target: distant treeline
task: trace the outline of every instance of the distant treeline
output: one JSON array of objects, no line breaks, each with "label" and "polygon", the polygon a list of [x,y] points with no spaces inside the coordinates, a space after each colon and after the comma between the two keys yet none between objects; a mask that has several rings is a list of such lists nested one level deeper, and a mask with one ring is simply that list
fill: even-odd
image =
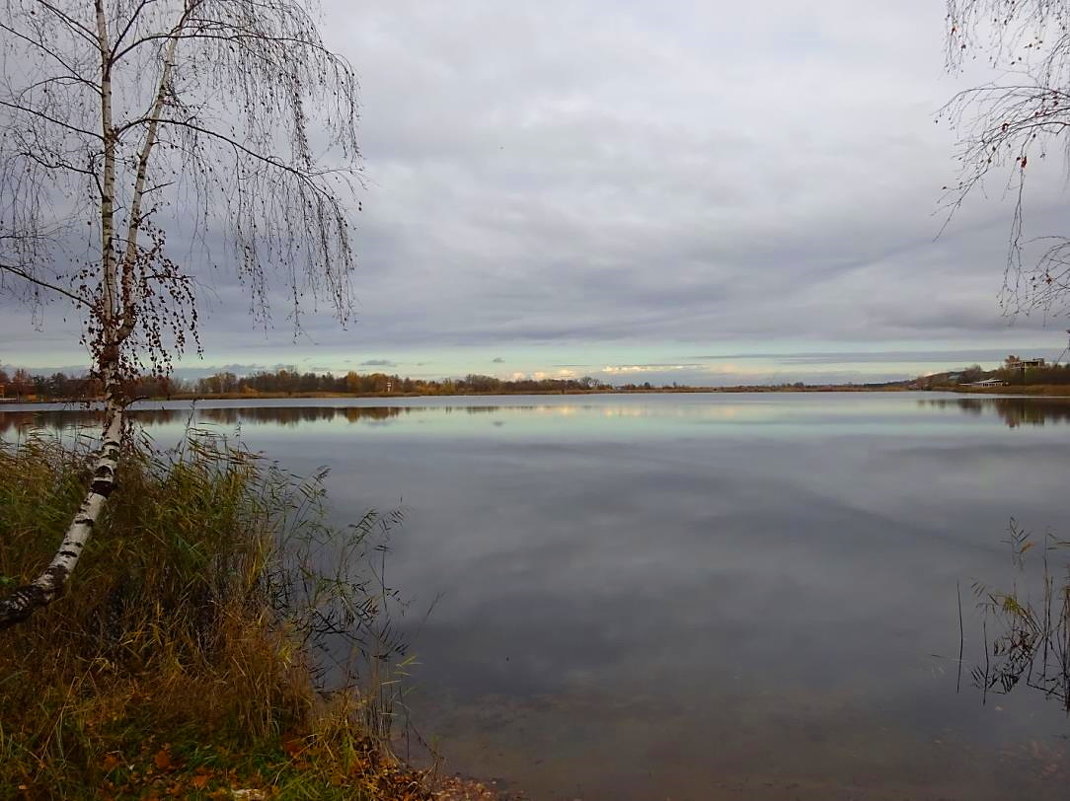
[{"label": "distant treeline", "polygon": [[198,395],[291,395],[300,394],[399,395],[525,394],[530,393],[577,392],[612,389],[590,377],[574,379],[532,379],[504,380],[491,376],[471,374],[459,379],[428,380],[407,378],[381,373],[361,374],[351,371],[343,375],[304,373],[282,369],[274,372],[259,372],[240,377],[230,372],[223,372],[197,380],[194,392]]},{"label": "distant treeline", "polygon": [[[272,372],[258,372],[243,377],[226,371],[192,381],[175,378],[143,377],[129,384],[126,389],[128,396],[134,398],[172,398],[232,396],[242,397],[320,395],[368,395],[377,396],[410,395],[525,394],[584,392],[614,390],[612,386],[588,377],[573,379],[532,379],[504,380],[490,376],[473,374],[458,379],[430,380],[406,378],[382,373],[361,374],[351,371],[343,375],[294,371],[282,369]],[[50,376],[33,375],[21,368],[10,375],[0,369],[0,399],[55,401],[93,399],[102,395],[100,380],[86,377],[70,377],[59,371]]]},{"label": "distant treeline", "polygon": [[0,368],[0,398],[17,400],[76,400],[98,398],[101,394],[101,385],[98,380],[81,376],[69,376],[59,371],[50,376],[30,374],[26,369],[16,369],[11,374]]},{"label": "distant treeline", "polygon": [[[863,391],[905,389],[910,382],[838,385],[807,385],[802,382],[760,386],[705,387],[674,384],[656,385],[649,382],[612,385],[587,376],[579,378],[530,378],[507,380],[481,374],[468,374],[464,378],[433,380],[407,378],[379,373],[362,374],[352,371],[341,375],[280,369],[273,372],[263,371],[244,376],[226,371],[195,380],[166,377],[146,376],[129,383],[125,391],[131,399],[246,398],[267,397],[491,395],[608,392],[738,392]],[[19,368],[10,374],[0,369],[0,400],[31,401],[75,401],[100,399],[103,386],[98,379],[85,376],[68,376],[61,371],[49,375],[33,374]]]}]

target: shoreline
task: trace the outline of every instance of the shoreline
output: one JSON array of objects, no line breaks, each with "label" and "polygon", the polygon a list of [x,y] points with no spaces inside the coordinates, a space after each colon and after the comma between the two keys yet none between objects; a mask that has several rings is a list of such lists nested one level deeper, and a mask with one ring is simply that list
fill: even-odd
[{"label": "shoreline", "polygon": [[[374,398],[385,399],[496,397],[686,394],[771,394],[912,392],[917,393],[949,393],[972,395],[1062,398],[1070,399],[1070,385],[1038,385],[987,387],[954,386],[921,388],[898,385],[867,385],[747,386],[727,387],[677,387],[642,389],[584,390],[552,390],[521,392],[409,393],[260,392],[243,392],[200,394],[196,393],[178,393],[167,396],[138,397],[133,402],[148,401],[155,402],[240,400],[363,399]],[[37,399],[0,398],[0,410],[6,405],[91,404],[103,402],[103,398],[59,398]]]}]

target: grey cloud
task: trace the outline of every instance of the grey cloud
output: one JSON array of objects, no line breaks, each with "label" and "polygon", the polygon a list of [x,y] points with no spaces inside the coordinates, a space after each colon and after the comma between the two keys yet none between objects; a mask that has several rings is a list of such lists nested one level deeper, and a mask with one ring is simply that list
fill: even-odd
[{"label": "grey cloud", "polygon": [[186,366],[175,368],[174,375],[178,378],[186,380],[194,380],[223,372],[230,372],[238,376],[243,376],[262,371],[273,371],[279,369],[292,369],[293,365],[277,365],[270,367],[260,364],[231,363],[224,365],[206,364],[193,367]]},{"label": "grey cloud", "polygon": [[14,370],[22,368],[28,369],[33,374],[39,374],[50,375],[59,372],[71,377],[79,377],[89,374],[86,365],[62,365],[45,368],[36,368],[28,364],[16,363],[9,364],[0,364],[0,370],[4,370],[10,374]]},{"label": "grey cloud", "polygon": [[890,351],[821,352],[733,353],[697,356],[691,358],[707,361],[719,361],[737,359],[750,359],[773,360],[787,364],[807,365],[860,363],[917,362],[938,363],[949,367],[958,364],[1001,361],[1008,355],[1005,350],[985,349],[966,350]]},{"label": "grey cloud", "polygon": [[371,359],[360,362],[358,366],[394,367],[397,366],[396,363],[387,359]]},{"label": "grey cloud", "polygon": [[744,373],[712,373],[696,369],[665,370],[651,364],[643,369],[630,371],[626,373],[596,371],[593,375],[613,385],[652,383],[655,387],[675,384],[691,386],[726,387],[794,383],[801,380],[810,385],[880,383],[903,380],[910,377],[897,372],[885,371],[870,371],[843,369],[829,369],[815,372],[795,373],[790,370],[761,370]]}]

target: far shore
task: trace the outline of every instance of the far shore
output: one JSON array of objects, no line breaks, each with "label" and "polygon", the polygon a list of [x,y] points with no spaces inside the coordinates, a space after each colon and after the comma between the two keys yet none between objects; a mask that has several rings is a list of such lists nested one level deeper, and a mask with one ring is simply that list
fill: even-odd
[{"label": "far shore", "polygon": [[[901,383],[890,384],[806,385],[745,385],[726,387],[674,387],[628,388],[515,392],[472,392],[448,394],[438,393],[402,393],[266,392],[180,393],[164,396],[138,397],[136,401],[291,400],[300,399],[434,398],[585,395],[686,394],[791,393],[946,392],[973,395],[1000,395],[1052,397],[1070,397],[1070,385],[1034,385],[994,387],[950,386],[922,388]],[[101,403],[103,398],[7,398],[0,398],[0,404]]]},{"label": "far shore", "polygon": [[[398,398],[545,396],[576,395],[619,395],[654,394],[759,393],[850,392],[899,392],[911,389],[900,385],[828,385],[778,386],[758,385],[725,387],[669,387],[596,389],[582,390],[577,389],[509,392],[419,393],[387,392],[355,393],[323,392],[256,392],[188,393],[139,397],[134,400],[165,401],[329,399]],[[38,398],[30,396],[19,399],[11,397],[0,398],[0,404],[7,403],[31,404],[40,403],[101,403],[104,398]]]}]

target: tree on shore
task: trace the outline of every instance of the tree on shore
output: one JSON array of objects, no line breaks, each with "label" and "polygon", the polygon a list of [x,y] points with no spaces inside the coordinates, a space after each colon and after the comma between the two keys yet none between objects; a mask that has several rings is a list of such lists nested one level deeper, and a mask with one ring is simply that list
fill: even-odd
[{"label": "tree on shore", "polygon": [[1002,80],[959,92],[940,113],[959,134],[959,181],[945,189],[952,214],[970,194],[979,191],[989,174],[1009,170],[1008,190],[1014,202],[1009,237],[1002,304],[1007,312],[1066,310],[1070,286],[1070,235],[1053,231],[1033,242],[1041,247],[1035,259],[1022,253],[1031,242],[1025,235],[1023,202],[1028,175],[1040,160],[1061,150],[1066,170],[1070,165],[1070,4],[1048,0],[947,0],[947,70],[958,71],[967,59],[980,56],[1005,75]]},{"label": "tree on shore", "polygon": [[129,400],[122,389],[139,373],[167,376],[175,357],[197,342],[197,291],[205,268],[232,266],[247,291],[253,316],[266,323],[275,274],[296,315],[305,298],[325,298],[343,321],[350,315],[351,220],[358,180],[356,77],[348,62],[325,47],[307,0],[6,0],[0,20],[0,53],[5,65],[0,98],[0,288],[37,304],[56,300],[69,304],[83,322],[82,340],[105,394],[102,436],[87,492],[50,565],[34,580],[0,600],[0,628],[19,622],[60,595],[114,486]]}]

